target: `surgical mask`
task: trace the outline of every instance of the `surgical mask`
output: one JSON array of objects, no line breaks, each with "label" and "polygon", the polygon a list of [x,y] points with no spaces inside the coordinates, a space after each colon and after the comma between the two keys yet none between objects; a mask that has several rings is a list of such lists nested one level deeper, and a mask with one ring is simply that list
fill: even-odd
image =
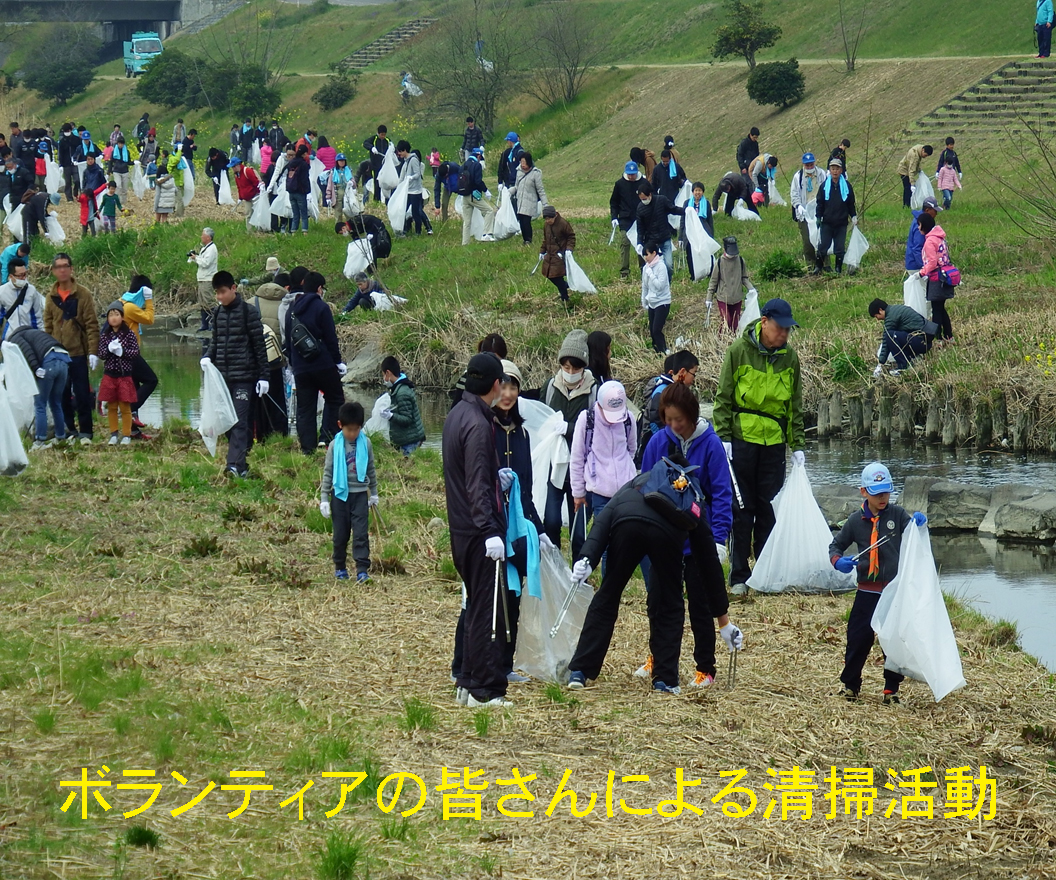
[{"label": "surgical mask", "polygon": [[573,386],[579,383],[583,377],[583,372],[582,370],[575,372],[569,372],[562,369],[562,378],[566,385]]},{"label": "surgical mask", "polygon": [[14,278],[13,276],[12,281],[13,286],[17,289],[21,289],[27,286],[28,282],[26,278]]},{"label": "surgical mask", "polygon": [[382,381],[385,387],[387,387],[391,388],[393,384],[393,382],[387,379]]},{"label": "surgical mask", "polygon": [[651,203],[652,199],[651,197],[646,199],[641,200],[642,205],[648,205]]}]

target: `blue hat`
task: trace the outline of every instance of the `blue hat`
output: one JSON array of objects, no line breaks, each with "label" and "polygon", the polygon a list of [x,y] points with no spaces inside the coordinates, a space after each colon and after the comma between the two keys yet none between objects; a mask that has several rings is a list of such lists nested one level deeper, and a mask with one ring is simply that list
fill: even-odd
[{"label": "blue hat", "polygon": [[242,163],[242,159],[237,156],[233,156],[229,161],[228,168],[232,168]]},{"label": "blue hat", "polygon": [[81,138],[84,139],[90,139],[90,134],[88,130],[84,130],[81,134]]},{"label": "blue hat", "polygon": [[780,327],[784,328],[799,327],[798,323],[794,320],[790,304],[785,300],[781,298],[774,298],[767,301],[764,305],[761,311],[761,317],[767,317],[775,321]]},{"label": "blue hat", "polygon": [[812,163],[816,161],[814,154],[809,152],[803,154],[802,159],[802,163],[805,164]]},{"label": "blue hat", "polygon": [[624,175],[638,175],[638,164],[633,161],[629,161],[625,164]]},{"label": "blue hat", "polygon": [[516,133],[512,131],[507,134],[505,141],[511,141],[516,143],[519,139]]},{"label": "blue hat", "polygon": [[347,161],[346,157],[344,153],[338,153],[335,158],[335,162],[338,161]]},{"label": "blue hat", "polygon": [[879,462],[873,462],[863,469],[861,477],[861,488],[864,488],[869,495],[875,495],[892,492],[893,488],[893,482],[888,468]]},{"label": "blue hat", "polygon": [[484,149],[481,147],[476,147],[471,150],[473,156],[484,156]]}]

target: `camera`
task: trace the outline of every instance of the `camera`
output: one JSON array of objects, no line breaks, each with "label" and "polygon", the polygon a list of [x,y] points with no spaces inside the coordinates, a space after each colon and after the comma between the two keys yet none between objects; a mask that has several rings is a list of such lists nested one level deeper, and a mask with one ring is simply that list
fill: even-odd
[{"label": "camera", "polygon": [[192,250],[187,252],[187,257],[189,258],[193,258],[197,256],[197,255],[196,251]]}]

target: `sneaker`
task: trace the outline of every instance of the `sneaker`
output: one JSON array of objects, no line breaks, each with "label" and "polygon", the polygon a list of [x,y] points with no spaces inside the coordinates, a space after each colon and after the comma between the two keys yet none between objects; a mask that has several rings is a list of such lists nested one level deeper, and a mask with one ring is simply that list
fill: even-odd
[{"label": "sneaker", "polygon": [[688,685],[691,687],[704,689],[709,687],[713,684],[715,679],[714,675],[697,671],[695,674],[694,680]]},{"label": "sneaker", "polygon": [[434,234],[434,229],[430,228],[426,230],[426,234],[430,236]]},{"label": "sneaker", "polygon": [[108,445],[113,446],[118,444],[119,440],[119,435],[117,432],[113,432],[110,436],[108,443]]},{"label": "sneaker", "polygon": [[901,370],[897,369],[893,369],[888,372],[889,377],[897,377],[901,374]]},{"label": "sneaker", "polygon": [[468,690],[461,687],[456,687],[456,704],[462,707],[467,706],[468,700],[470,695]]},{"label": "sneaker", "polygon": [[120,441],[120,445],[125,446],[130,445],[131,441],[131,436],[123,436]]},{"label": "sneaker", "polygon": [[842,688],[841,695],[849,702],[858,702],[859,698],[859,691],[848,687]]},{"label": "sneaker", "polygon": [[242,475],[235,466],[228,466],[225,470],[225,475],[232,477],[237,478],[241,477]]},{"label": "sneaker", "polygon": [[349,574],[347,569],[335,569],[335,578],[339,580],[345,580],[349,579]]},{"label": "sneaker", "polygon": [[481,242],[495,242],[494,234],[484,234],[481,238]]},{"label": "sneaker", "polygon": [[469,708],[507,708],[513,705],[512,701],[507,700],[504,696],[499,696],[486,701],[477,700],[472,694],[467,692],[467,699],[466,706]]},{"label": "sneaker", "polygon": [[586,677],[584,673],[579,671],[573,671],[569,673],[568,687],[571,689],[582,689],[586,687]]},{"label": "sneaker", "polygon": [[49,441],[35,440],[30,447],[30,451],[37,451],[49,449],[54,445],[54,441]]},{"label": "sneaker", "polygon": [[358,572],[356,578],[356,583],[367,583],[371,582],[371,576],[366,572]]},{"label": "sneaker", "polygon": [[141,421],[136,414],[132,419],[132,426],[137,429],[142,429],[146,427],[146,424]]},{"label": "sneaker", "polygon": [[653,667],[653,658],[650,654],[647,661],[634,672],[634,675],[641,678],[651,678]]},{"label": "sneaker", "polygon": [[748,591],[747,585],[742,583],[731,585],[730,591],[730,595],[735,595],[737,596],[746,595]]},{"label": "sneaker", "polygon": [[680,687],[676,686],[670,686],[662,681],[656,680],[658,681],[653,682],[653,691],[660,693],[674,695],[680,695]]},{"label": "sneaker", "polygon": [[131,434],[132,440],[141,441],[149,441],[153,439],[153,435],[146,434],[142,430],[134,428]]},{"label": "sneaker", "polygon": [[901,705],[901,701],[898,693],[890,691],[885,689],[883,693],[883,705]]},{"label": "sneaker", "polygon": [[516,684],[529,682],[531,679],[515,671],[512,671],[506,674],[507,682]]}]

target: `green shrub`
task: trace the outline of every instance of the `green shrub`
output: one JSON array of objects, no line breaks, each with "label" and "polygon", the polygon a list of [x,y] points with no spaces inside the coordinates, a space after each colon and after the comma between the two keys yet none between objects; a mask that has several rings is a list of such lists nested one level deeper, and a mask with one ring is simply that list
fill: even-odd
[{"label": "green shrub", "polygon": [[801,99],[805,91],[805,81],[797,60],[793,58],[786,62],[772,62],[756,66],[749,75],[746,86],[749,97],[759,105],[774,104],[783,108]]},{"label": "green shrub", "polygon": [[806,273],[798,254],[778,250],[770,253],[757,272],[758,277],[765,281],[773,281],[783,278],[796,278],[801,277]]},{"label": "green shrub", "polygon": [[312,95],[312,99],[323,111],[335,111],[354,99],[357,93],[357,78],[343,71],[337,71],[327,77],[323,85]]}]

